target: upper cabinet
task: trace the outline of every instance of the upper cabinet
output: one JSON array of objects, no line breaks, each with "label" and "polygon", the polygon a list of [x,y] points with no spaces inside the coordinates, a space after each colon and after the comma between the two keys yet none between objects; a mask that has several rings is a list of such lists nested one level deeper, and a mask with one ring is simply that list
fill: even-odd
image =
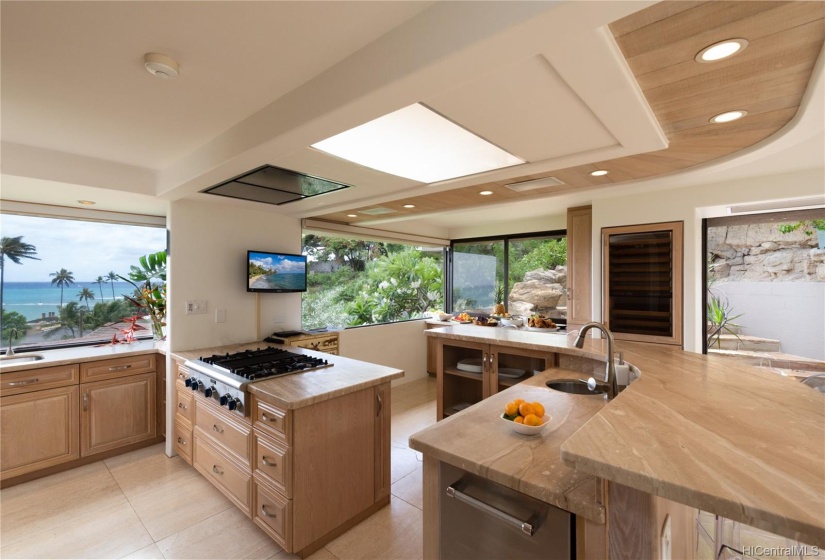
[{"label": "upper cabinet", "polygon": [[663,223],[606,228],[602,228],[604,288],[603,302],[605,322],[617,339],[668,344],[682,346],[683,222]]},{"label": "upper cabinet", "polygon": [[569,208],[567,212],[567,268],[568,272],[567,295],[567,319],[568,331],[577,328],[593,319],[591,298],[592,260],[592,206]]}]

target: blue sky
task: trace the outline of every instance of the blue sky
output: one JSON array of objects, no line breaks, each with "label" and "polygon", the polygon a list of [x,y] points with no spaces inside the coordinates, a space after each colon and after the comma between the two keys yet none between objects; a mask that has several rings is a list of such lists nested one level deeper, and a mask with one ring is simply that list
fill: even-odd
[{"label": "blue sky", "polygon": [[5,259],[5,282],[51,282],[50,274],[62,268],[72,271],[76,282],[90,282],[113,271],[125,277],[131,265],[137,265],[140,256],[166,249],[166,230],[162,228],[130,226],[102,223],[2,214],[0,218],[0,236],[7,237],[23,236],[22,241],[35,246],[39,260],[21,259],[20,266]]},{"label": "blue sky", "polygon": [[249,254],[252,262],[268,268],[274,268],[279,273],[301,273],[305,271],[305,264],[302,257],[298,256],[276,256],[266,253],[253,253]]}]

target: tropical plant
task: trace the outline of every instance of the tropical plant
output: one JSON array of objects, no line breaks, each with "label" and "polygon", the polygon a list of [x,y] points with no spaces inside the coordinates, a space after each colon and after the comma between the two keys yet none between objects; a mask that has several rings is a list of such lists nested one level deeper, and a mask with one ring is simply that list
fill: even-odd
[{"label": "tropical plant", "polygon": [[[129,278],[118,276],[123,280],[133,285],[137,291],[133,297],[123,295],[127,300],[140,309],[145,309],[151,320],[153,335],[159,339],[164,337],[163,330],[166,314],[166,251],[160,251],[139,258],[139,267],[134,265],[130,266]],[[153,280],[160,280],[162,284],[153,284]],[[142,286],[136,283],[142,281]]]},{"label": "tropical plant", "polygon": [[[41,260],[36,256],[36,246],[22,242],[23,236],[9,237],[3,236],[0,240],[0,309],[2,309],[3,301],[4,269],[5,259],[7,258],[12,262],[16,264],[22,264],[21,259],[25,258],[35,260]],[[0,317],[0,324],[4,321]]]},{"label": "tropical plant", "polygon": [[78,301],[85,301],[86,306],[87,310],[90,309],[89,304],[89,299],[94,300],[95,296],[93,292],[88,288],[84,286],[78,294]]},{"label": "tropical plant", "polygon": [[105,299],[104,298],[102,291],[102,284],[106,282],[106,279],[102,276],[98,276],[94,282],[94,283],[98,284],[101,297],[101,300]]},{"label": "tropical plant", "polygon": [[111,287],[113,299],[115,298],[114,283],[115,281],[119,279],[119,275],[113,271],[110,271],[105,278],[105,280],[111,283]]},{"label": "tropical plant", "polygon": [[84,323],[88,329],[93,330],[105,325],[120,322],[123,318],[132,313],[132,307],[129,302],[122,300],[112,300],[114,301],[96,303],[92,308],[90,312],[85,314]]},{"label": "tropical plant", "polygon": [[77,302],[72,301],[63,306],[61,306],[58,311],[58,320],[57,324],[61,327],[50,331],[44,337],[49,338],[66,328],[71,332],[71,337],[63,337],[66,338],[75,338],[75,327],[80,326],[81,316],[81,308]]},{"label": "tropical plant", "polygon": [[806,228],[803,230],[806,235],[813,235],[814,230],[825,230],[825,219],[814,219],[810,220],[804,220],[791,224],[781,224],[777,227],[782,234],[789,234],[801,228]]},{"label": "tropical plant", "polygon": [[708,323],[707,332],[707,344],[708,348],[716,345],[717,349],[721,347],[721,335],[725,333],[732,334],[739,340],[738,330],[742,327],[734,321],[743,315],[732,315],[733,308],[727,298],[722,292],[709,290],[708,294],[707,309],[707,319]]},{"label": "tropical plant", "polygon": [[17,312],[2,310],[2,341],[8,341],[13,331],[16,331],[18,337],[20,337],[26,332],[28,325],[25,316]]},{"label": "tropical plant", "polygon": [[71,286],[74,282],[73,272],[68,271],[64,268],[61,268],[60,270],[54,273],[50,273],[49,275],[54,277],[51,282],[51,284],[59,286],[61,290],[60,308],[63,306],[63,295],[64,287]]}]

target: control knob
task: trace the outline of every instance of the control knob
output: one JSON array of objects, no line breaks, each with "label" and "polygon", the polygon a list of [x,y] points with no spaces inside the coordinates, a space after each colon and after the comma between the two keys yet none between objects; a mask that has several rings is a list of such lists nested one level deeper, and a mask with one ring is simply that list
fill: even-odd
[{"label": "control knob", "polygon": [[204,393],[207,398],[213,397],[213,395],[216,399],[218,397],[216,388],[214,385],[205,389]]},{"label": "control knob", "polygon": [[197,381],[198,380],[194,377],[190,377],[185,380],[185,386],[187,387],[191,387],[193,383],[196,383]]},{"label": "control knob", "polygon": [[203,386],[202,382],[199,381],[195,379],[194,378],[191,385],[191,389],[194,391],[199,391]]},{"label": "control knob", "polygon": [[231,394],[227,393],[219,398],[219,404],[222,406],[227,406],[228,404],[232,399],[232,398]]},{"label": "control knob", "polygon": [[240,402],[240,400],[236,398],[232,399],[230,399],[227,404],[228,409],[231,410],[235,410]]}]

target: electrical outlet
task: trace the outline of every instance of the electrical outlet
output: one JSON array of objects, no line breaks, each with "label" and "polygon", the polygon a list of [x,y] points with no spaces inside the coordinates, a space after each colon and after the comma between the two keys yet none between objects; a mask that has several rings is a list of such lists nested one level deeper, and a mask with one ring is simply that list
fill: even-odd
[{"label": "electrical outlet", "polygon": [[207,313],[207,300],[190,300],[186,302],[186,309],[185,313],[188,315],[195,314],[203,314]]},{"label": "electrical outlet", "polygon": [[224,323],[226,320],[226,309],[216,309],[215,312],[215,322],[218,323]]}]

